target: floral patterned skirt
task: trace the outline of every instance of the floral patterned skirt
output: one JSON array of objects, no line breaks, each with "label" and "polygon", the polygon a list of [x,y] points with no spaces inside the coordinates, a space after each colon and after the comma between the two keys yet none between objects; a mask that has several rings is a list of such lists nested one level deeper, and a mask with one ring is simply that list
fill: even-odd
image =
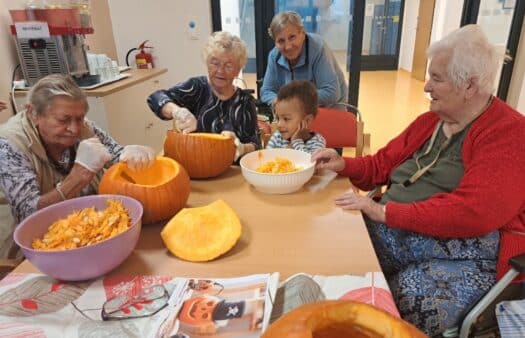
[{"label": "floral patterned skirt", "polygon": [[387,225],[366,220],[368,230],[382,269],[386,277],[399,310],[403,318],[431,336],[438,335],[449,328],[455,327],[473,304],[491,288],[495,282],[497,257],[499,244],[499,232],[495,231],[483,237],[471,238],[439,239],[407,231],[390,228]]}]

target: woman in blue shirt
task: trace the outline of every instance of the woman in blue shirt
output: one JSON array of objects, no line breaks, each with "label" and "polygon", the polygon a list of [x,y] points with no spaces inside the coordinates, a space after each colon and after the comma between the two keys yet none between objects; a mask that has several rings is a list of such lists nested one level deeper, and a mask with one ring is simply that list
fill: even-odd
[{"label": "woman in blue shirt", "polygon": [[320,35],[305,32],[300,16],[294,12],[283,12],[278,14],[273,18],[268,31],[269,35],[275,42],[275,46],[268,55],[268,63],[261,90],[261,100],[268,105],[273,103],[280,88],[285,84],[293,80],[305,80],[312,81],[317,89],[320,106],[328,106],[347,101],[348,89],[343,72],[339,67],[333,54]]}]

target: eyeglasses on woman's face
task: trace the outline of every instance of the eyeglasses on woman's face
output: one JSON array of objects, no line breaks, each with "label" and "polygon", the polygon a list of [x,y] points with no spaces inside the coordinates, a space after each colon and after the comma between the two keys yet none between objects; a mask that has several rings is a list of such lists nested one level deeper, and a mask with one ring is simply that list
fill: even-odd
[{"label": "eyeglasses on woman's face", "polygon": [[236,71],[237,67],[234,61],[227,57],[226,58],[212,57],[208,60],[207,64],[210,70],[215,71],[217,71],[221,69],[225,72],[229,74],[230,74]]},{"label": "eyeglasses on woman's face", "polygon": [[233,82],[240,70],[239,61],[233,53],[225,52],[215,55],[211,55],[207,60],[208,77],[211,85],[216,92],[223,92],[223,90],[232,88]]}]

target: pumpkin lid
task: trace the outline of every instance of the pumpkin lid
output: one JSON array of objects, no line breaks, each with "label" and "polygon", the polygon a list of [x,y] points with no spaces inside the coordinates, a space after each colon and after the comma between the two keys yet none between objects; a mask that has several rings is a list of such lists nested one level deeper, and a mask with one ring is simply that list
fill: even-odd
[{"label": "pumpkin lid", "polygon": [[193,208],[184,208],[168,222],[161,232],[161,236],[168,249],[177,257],[190,261],[209,261],[223,254],[231,249],[235,244],[241,235],[242,227],[239,219],[233,210],[222,200],[218,200],[206,206]]}]

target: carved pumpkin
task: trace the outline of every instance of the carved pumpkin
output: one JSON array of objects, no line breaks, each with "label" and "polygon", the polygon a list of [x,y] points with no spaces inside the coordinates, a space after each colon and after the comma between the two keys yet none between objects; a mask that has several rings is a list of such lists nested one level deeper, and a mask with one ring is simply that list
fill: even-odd
[{"label": "carved pumpkin", "polygon": [[211,260],[223,254],[232,248],[240,237],[242,229],[241,223],[234,211],[223,200],[218,200],[208,205],[201,207],[183,209],[169,221],[161,232],[161,236],[165,244],[171,253],[180,258],[185,260],[197,262]]},{"label": "carved pumpkin", "polygon": [[336,300],[338,301],[325,301],[304,305],[286,314],[271,325],[261,338],[275,338],[279,337],[296,338],[325,338],[352,337],[356,338],[381,337],[399,338],[404,337],[422,338],[427,336],[408,323],[391,315],[384,311],[364,303]]},{"label": "carved pumpkin", "polygon": [[179,210],[185,206],[190,192],[190,180],[184,168],[174,160],[166,157],[157,157],[155,163],[150,167],[140,171],[136,171],[129,169],[126,163],[120,162],[115,164],[107,170],[103,176],[98,189],[99,194],[118,194],[132,197],[140,201],[143,206],[144,210],[142,221],[146,224],[160,221],[171,217],[176,214]]},{"label": "carved pumpkin", "polygon": [[235,153],[235,147],[232,138],[220,134],[206,133],[196,133],[184,134],[169,130],[166,137],[164,145],[164,154],[182,164],[191,178],[207,178],[217,176],[221,174],[227,170],[233,162]]}]

